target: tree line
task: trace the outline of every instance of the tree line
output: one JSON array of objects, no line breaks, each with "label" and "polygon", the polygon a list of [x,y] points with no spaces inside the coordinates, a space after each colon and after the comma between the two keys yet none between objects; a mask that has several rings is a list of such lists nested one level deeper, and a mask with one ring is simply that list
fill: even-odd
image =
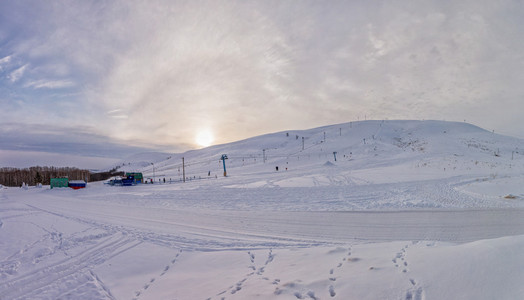
[{"label": "tree line", "polygon": [[0,168],[0,184],[7,186],[20,186],[24,183],[35,186],[39,183],[49,186],[51,178],[55,178],[66,177],[70,180],[90,180],[90,171],[88,170],[69,167],[46,167],[36,166],[33,167],[22,169],[8,167]]}]

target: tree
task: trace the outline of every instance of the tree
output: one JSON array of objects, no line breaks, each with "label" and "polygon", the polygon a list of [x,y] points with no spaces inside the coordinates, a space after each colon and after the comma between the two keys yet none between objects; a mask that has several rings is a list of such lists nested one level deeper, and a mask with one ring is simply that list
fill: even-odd
[{"label": "tree", "polygon": [[42,183],[42,178],[39,171],[36,171],[36,176],[35,174],[34,180],[35,184]]}]

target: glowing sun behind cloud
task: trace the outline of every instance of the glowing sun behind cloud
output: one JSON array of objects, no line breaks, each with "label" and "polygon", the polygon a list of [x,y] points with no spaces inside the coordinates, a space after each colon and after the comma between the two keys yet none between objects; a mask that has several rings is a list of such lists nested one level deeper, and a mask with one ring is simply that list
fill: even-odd
[{"label": "glowing sun behind cloud", "polygon": [[211,145],[213,143],[214,139],[212,132],[206,129],[206,130],[200,130],[196,136],[195,141],[197,144],[198,145],[202,147],[207,147]]}]

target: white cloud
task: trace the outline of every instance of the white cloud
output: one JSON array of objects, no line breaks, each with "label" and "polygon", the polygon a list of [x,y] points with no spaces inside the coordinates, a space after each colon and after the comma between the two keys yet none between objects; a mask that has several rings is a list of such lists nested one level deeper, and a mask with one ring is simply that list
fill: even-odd
[{"label": "white cloud", "polygon": [[70,80],[48,80],[42,79],[40,80],[32,81],[25,84],[25,87],[30,87],[36,89],[40,89],[44,88],[49,89],[55,89],[66,88],[70,87],[75,86],[75,83]]},{"label": "white cloud", "polygon": [[3,71],[3,70],[7,64],[8,65],[11,62],[12,58],[12,56],[6,56],[2,58],[0,58],[0,72]]},{"label": "white cloud", "polygon": [[7,76],[10,81],[13,82],[13,83],[18,81],[23,76],[29,65],[27,64],[24,65],[18,68],[13,71]]},{"label": "white cloud", "polygon": [[109,115],[111,115],[119,113],[123,111],[122,109],[113,109],[115,110],[111,110],[106,113]]},{"label": "white cloud", "polygon": [[109,116],[114,119],[128,119],[129,117],[125,112],[123,109],[118,108],[107,112],[106,114]]}]

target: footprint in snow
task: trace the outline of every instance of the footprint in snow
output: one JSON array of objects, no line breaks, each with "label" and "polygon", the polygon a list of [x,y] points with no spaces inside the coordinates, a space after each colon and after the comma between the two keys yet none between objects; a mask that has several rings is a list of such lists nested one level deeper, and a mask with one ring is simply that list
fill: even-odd
[{"label": "footprint in snow", "polygon": [[318,299],[313,291],[310,291],[307,293],[308,297],[309,297],[313,300],[318,300]]},{"label": "footprint in snow", "polygon": [[[351,257],[352,253],[352,250],[350,246],[345,253],[347,253],[336,266],[337,269],[342,267],[344,264],[344,262],[355,262],[361,260],[358,258],[353,258]],[[330,285],[328,288],[329,293],[331,297],[335,297],[336,293],[333,285]],[[338,279],[334,276],[329,276],[328,279],[329,281],[334,282]],[[335,268],[331,268],[329,272],[329,275],[334,275],[335,271]],[[338,252],[344,249],[338,248],[336,249],[331,251],[330,253],[334,253]],[[316,299],[318,298],[314,297],[314,298],[310,296],[311,298]]]},{"label": "footprint in snow", "polygon": [[416,288],[418,289],[410,290],[406,293],[406,295],[405,300],[423,300],[424,298],[424,292],[422,288]]},{"label": "footprint in snow", "polygon": [[[156,280],[156,278],[151,278],[150,281],[143,286],[142,290],[138,291],[135,292],[136,297],[133,299],[137,300],[144,291],[148,290],[148,289]],[[164,276],[170,268],[169,264],[168,266],[167,264],[160,275],[160,276]],[[182,251],[181,249],[178,254],[177,253],[175,257],[172,261],[171,259],[171,265],[173,265],[176,261]]]},{"label": "footprint in snow", "polygon": [[332,284],[331,286],[330,284],[329,289],[329,293],[331,297],[335,297],[336,295],[336,293]]},{"label": "footprint in snow", "polygon": [[251,263],[254,263],[255,261],[255,257],[254,253],[248,252],[248,254],[250,258]]},{"label": "footprint in snow", "polygon": [[274,254],[272,253],[272,249],[270,249],[269,252],[268,257],[265,263],[265,265],[267,265],[272,262],[274,258]]}]

